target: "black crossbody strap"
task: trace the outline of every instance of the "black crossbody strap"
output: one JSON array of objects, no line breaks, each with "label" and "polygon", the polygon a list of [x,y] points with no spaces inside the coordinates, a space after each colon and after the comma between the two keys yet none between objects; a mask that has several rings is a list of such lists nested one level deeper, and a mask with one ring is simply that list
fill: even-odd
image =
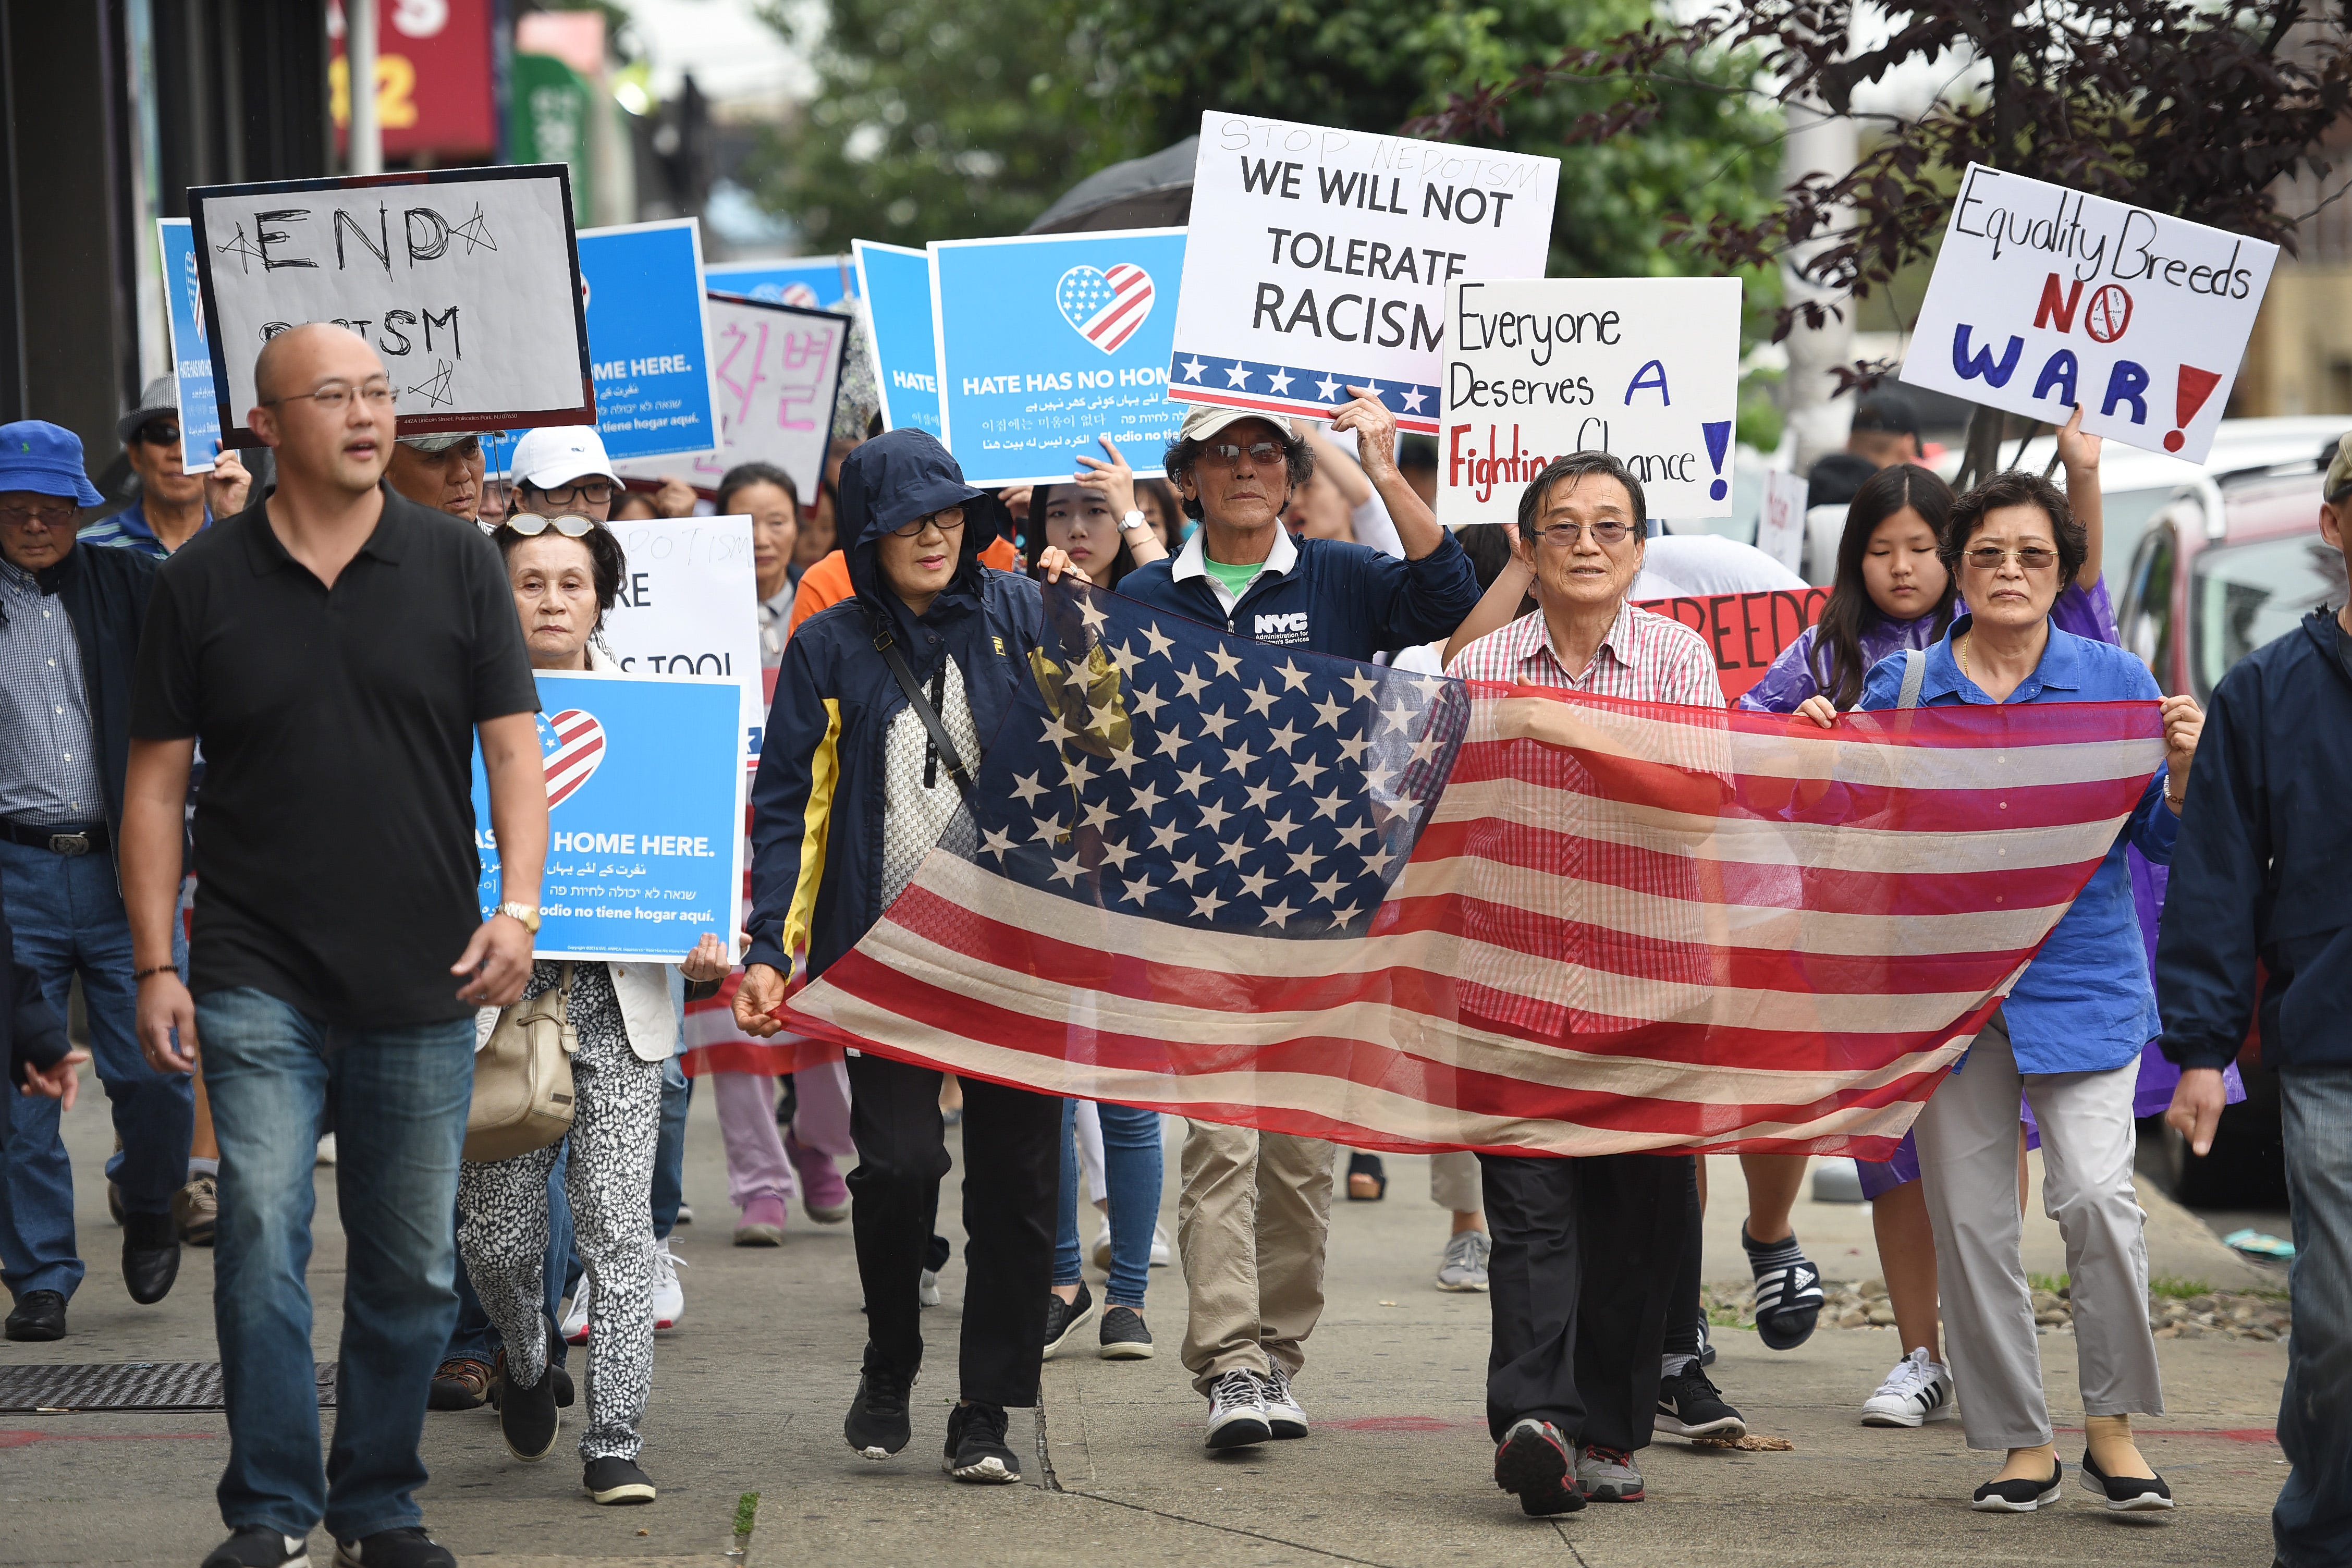
[{"label": "black crossbody strap", "polygon": [[935,706],[927,699],[889,630],[869,613],[869,622],[874,627],[873,646],[882,656],[914,711],[919,716],[932,742],[961,795],[969,795],[973,783]]}]

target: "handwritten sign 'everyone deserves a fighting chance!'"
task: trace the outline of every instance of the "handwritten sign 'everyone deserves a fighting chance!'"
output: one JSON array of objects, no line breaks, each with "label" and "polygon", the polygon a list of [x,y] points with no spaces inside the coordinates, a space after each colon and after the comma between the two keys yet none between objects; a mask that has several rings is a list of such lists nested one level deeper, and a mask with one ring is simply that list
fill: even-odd
[{"label": "handwritten sign 'everyone deserves a fighting chance!'", "polygon": [[2086,432],[2194,461],[2203,460],[2223,412],[2278,252],[2274,245],[1971,163],[1960,185],[1900,379],[2057,426],[2081,403]]},{"label": "handwritten sign 'everyone deserves a fighting chance!'", "polygon": [[1643,485],[1649,516],[1682,520],[1730,516],[1728,460],[1737,406],[1741,284],[1738,279],[1580,279],[1510,281],[1458,280],[1448,285],[1437,515],[1448,526],[1515,523],[1520,493],[1554,457],[1583,449],[1617,455]]},{"label": "handwritten sign 'everyone deserves a fighting chance!'", "polygon": [[1374,386],[1404,429],[1437,433],[1446,283],[1462,279],[1543,278],[1560,171],[1558,160],[1213,111],[1202,114],[1191,215],[1191,232],[1204,238],[1186,254],[1169,384],[1171,398],[1327,418],[1350,400],[1349,384]]},{"label": "handwritten sign 'everyone deserves a fighting chance!'", "polygon": [[255,404],[254,359],[267,340],[296,324],[331,321],[360,333],[382,358],[393,381],[399,434],[589,423],[594,418],[587,331],[579,285],[567,171],[561,163],[194,188],[187,194],[226,442],[245,447],[261,444],[241,423]]}]

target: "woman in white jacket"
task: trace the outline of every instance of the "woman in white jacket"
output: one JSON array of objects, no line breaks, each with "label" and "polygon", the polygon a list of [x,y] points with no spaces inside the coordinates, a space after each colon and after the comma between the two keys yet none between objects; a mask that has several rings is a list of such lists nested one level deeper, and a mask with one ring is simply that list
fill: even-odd
[{"label": "woman in white jacket", "polygon": [[[584,1488],[599,1504],[650,1502],[656,1489],[638,1464],[640,1422],[649,1394],[654,1324],[650,1190],[659,1122],[662,1064],[676,1049],[677,1031],[664,963],[579,962],[571,964],[568,1016],[577,1037],[574,1121],[565,1142],[509,1160],[460,1166],[458,1244],[475,1289],[505,1342],[496,1376],[502,1436],[515,1458],[536,1462],[552,1451],[560,1426],[552,1378],[549,1376],[541,1272],[548,1229],[547,1182],[560,1148],[569,1145],[566,1188],[590,1288],[588,1426],[580,1442]],[[497,528],[533,667],[551,670],[610,669],[612,662],[590,643],[617,595],[626,564],[617,539],[587,516],[520,514]],[[727,971],[727,952],[716,935],[706,933],[680,967],[692,987],[713,986]],[[525,993],[526,1001],[561,984],[564,965],[540,960]],[[485,1013],[479,1026],[486,1038],[497,1015]]]}]

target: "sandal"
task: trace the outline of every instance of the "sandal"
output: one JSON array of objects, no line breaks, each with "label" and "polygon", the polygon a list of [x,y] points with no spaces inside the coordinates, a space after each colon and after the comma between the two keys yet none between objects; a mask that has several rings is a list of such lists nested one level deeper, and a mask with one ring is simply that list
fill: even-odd
[{"label": "sandal", "polygon": [[1348,1170],[1347,1194],[1349,1201],[1381,1201],[1384,1199],[1387,1181],[1381,1159],[1376,1154],[1350,1151]]},{"label": "sandal", "polygon": [[428,1405],[429,1409],[452,1411],[479,1408],[488,1399],[490,1382],[490,1367],[472,1358],[452,1358],[444,1362],[436,1371],[429,1388]]}]

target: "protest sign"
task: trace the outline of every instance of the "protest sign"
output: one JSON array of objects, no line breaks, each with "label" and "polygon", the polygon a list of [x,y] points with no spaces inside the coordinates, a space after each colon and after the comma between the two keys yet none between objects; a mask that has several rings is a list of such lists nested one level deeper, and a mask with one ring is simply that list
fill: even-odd
[{"label": "protest sign", "polygon": [[[533,956],[551,959],[679,962],[708,931],[727,941],[739,923],[735,909],[742,884],[744,767],[740,763],[735,681],[541,670],[536,676],[542,711],[536,718],[547,781],[550,834]],[[498,850],[491,826],[487,783],[478,747],[472,770],[476,846],[483,868],[477,892],[486,920],[500,900]]]},{"label": "protest sign", "polygon": [[1458,280],[1445,285],[1445,340],[1437,515],[1449,527],[1482,522],[1513,524],[1524,489],[1556,456],[1598,449],[1619,457],[1643,488],[1648,516],[1683,520],[1730,515],[1728,461],[1737,408],[1741,284],[1738,279],[1538,279],[1517,281]]},{"label": "protest sign", "polygon": [[735,294],[765,301],[830,310],[837,308],[845,298],[864,292],[849,256],[821,257],[719,264],[706,269],[707,286],[714,291]]},{"label": "protest sign", "polygon": [[2225,407],[2279,249],[2275,245],[1972,163],[1963,176],[1901,374],[1902,381],[2059,426],[2080,402],[2086,432],[2198,462],[2204,458]]},{"label": "protest sign", "polygon": [[568,177],[557,164],[193,187],[187,195],[216,387],[230,445],[261,444],[240,422],[255,403],[253,363],[264,342],[294,324],[331,321],[359,332],[383,358],[394,383],[400,435],[594,421],[587,332],[578,281]]},{"label": "protest sign", "polygon": [[974,486],[1070,481],[1080,456],[1103,458],[1097,437],[1108,437],[1143,467],[1177,434],[1185,411],[1165,395],[1174,303],[1164,297],[1185,269],[1184,229],[1135,229],[937,243],[930,249],[943,438]]},{"label": "protest sign", "polygon": [[713,294],[705,296],[706,329],[719,399],[721,441],[717,453],[682,458],[638,459],[615,465],[624,478],[654,479],[674,473],[702,490],[711,491],[728,469],[743,461],[762,460],[778,465],[793,478],[803,505],[814,505],[824,468],[849,326],[846,318],[830,312]]},{"label": "protest sign", "polygon": [[1212,111],[1202,114],[1191,214],[1192,231],[1215,239],[1186,253],[1168,386],[1171,397],[1326,418],[1349,400],[1348,384],[1374,386],[1406,430],[1437,432],[1446,283],[1461,279],[1542,279],[1560,171],[1559,160]]},{"label": "protest sign", "polygon": [[582,231],[578,237],[581,276],[597,396],[598,428],[608,456],[614,459],[714,451],[718,446],[718,392],[705,333],[703,273],[698,222],[683,219]]},{"label": "protest sign", "polygon": [[746,515],[625,521],[610,525],[624,549],[627,568],[617,601],[604,621],[604,638],[625,672],[726,678],[743,688],[744,747],[748,757],[756,759],[766,710],[757,675],[761,667],[751,520]]},{"label": "protest sign", "polygon": [[885,428],[920,428],[936,437],[941,432],[930,258],[928,252],[856,239],[853,243],[860,295],[866,302],[871,328],[868,335]]},{"label": "protest sign", "polygon": [[1714,657],[1726,703],[1732,702],[1759,681],[1782,651],[1809,627],[1816,624],[1829,597],[1829,588],[1811,587],[1642,601],[1643,608],[1680,621],[1701,636]]},{"label": "protest sign", "polygon": [[1764,474],[1764,492],[1759,516],[1756,546],[1792,572],[1802,574],[1809,483],[1805,477],[1773,468]]},{"label": "protest sign", "polygon": [[177,395],[184,471],[208,472],[215,466],[215,447],[221,434],[198,269],[188,219],[158,219],[159,247],[162,259],[169,338]]}]

